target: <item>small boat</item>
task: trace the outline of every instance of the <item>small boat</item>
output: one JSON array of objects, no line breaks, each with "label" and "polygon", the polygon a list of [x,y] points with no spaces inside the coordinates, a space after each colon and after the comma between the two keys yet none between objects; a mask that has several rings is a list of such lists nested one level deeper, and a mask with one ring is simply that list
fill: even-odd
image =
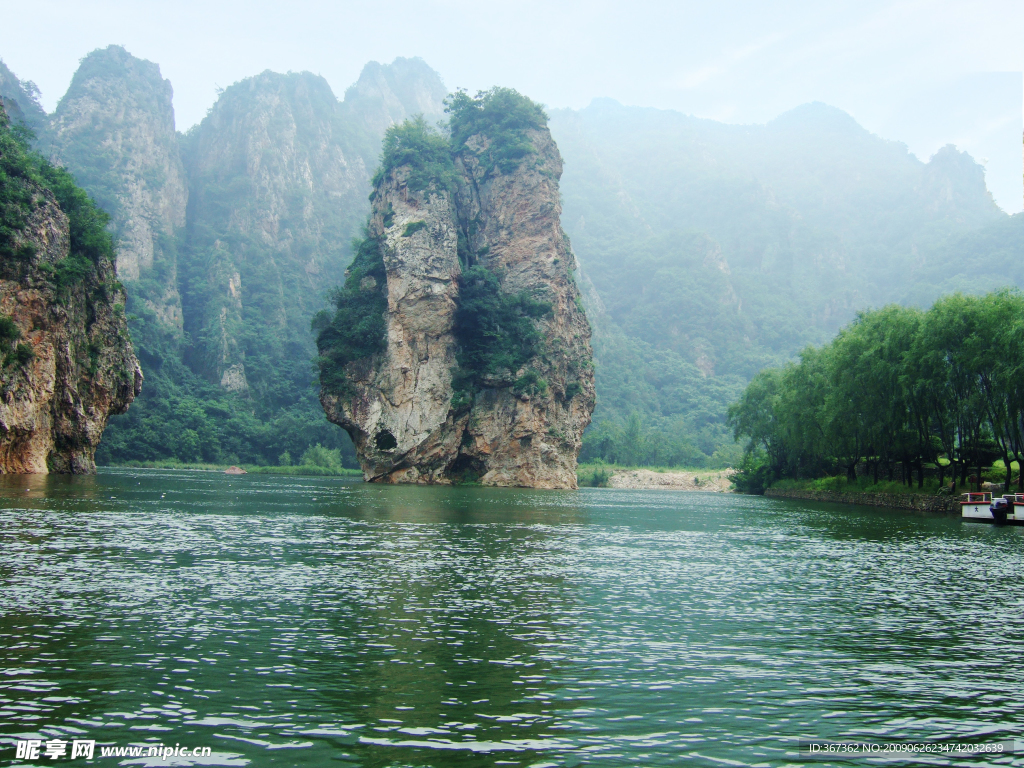
[{"label": "small boat", "polygon": [[962,519],[979,522],[1014,525],[1024,525],[1024,494],[1006,494],[993,500],[991,492],[971,492],[962,494],[960,502],[962,513]]}]

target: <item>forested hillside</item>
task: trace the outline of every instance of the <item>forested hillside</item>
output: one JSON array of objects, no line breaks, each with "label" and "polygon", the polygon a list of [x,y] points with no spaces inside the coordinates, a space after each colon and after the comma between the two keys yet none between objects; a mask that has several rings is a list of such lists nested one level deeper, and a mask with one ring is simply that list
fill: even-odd
[{"label": "forested hillside", "polygon": [[[584,110],[550,110],[550,129],[564,160],[562,222],[583,268],[577,276],[594,330],[598,406],[580,458],[635,464],[725,465],[740,458],[726,421],[726,410],[758,371],[793,359],[806,345],[825,343],[861,309],[897,302],[924,307],[953,289],[975,293],[1024,282],[1024,216],[1007,217],[991,201],[980,164],[950,146],[923,163],[901,144],[873,136],[842,111],[822,104],[803,105],[764,125],[738,126],[599,99]],[[352,258],[351,243],[369,209],[370,178],[387,127],[420,113],[430,125],[442,117],[446,89],[437,74],[418,58],[369,64],[340,101],[322,78],[308,73],[261,73],[226,88],[205,119],[186,134],[174,132],[171,85],[157,67],[115,46],[88,55],[53,115],[41,110],[36,89],[0,64],[0,92],[11,115],[35,132],[37,149],[67,167],[112,216],[120,277],[127,287],[132,330],[147,386],[128,414],[112,420],[97,459],[108,462],[141,459],[274,462],[286,451],[295,457],[314,444],[350,450],[347,435],[325,421],[316,399],[313,340],[308,323]]]},{"label": "forested hillside", "polygon": [[109,213],[118,247],[118,273],[128,290],[132,333],[146,376],[145,390],[127,415],[112,420],[97,458],[102,462],[171,458],[186,461],[276,463],[284,452],[297,457],[314,444],[351,450],[345,433],[326,422],[316,397],[313,340],[309,322],[351,259],[350,244],[368,210],[369,174],[376,164],[384,129],[416,112],[438,118],[446,91],[437,75],[420,60],[397,59],[392,65],[369,64],[341,102],[319,75],[262,73],[225,89],[205,119],[184,135],[174,131],[171,83],[162,78],[158,67],[113,45],[84,57],[68,91],[50,117],[39,108],[33,87],[19,82],[6,68],[0,70],[0,95],[18,104],[42,152],[67,167]]},{"label": "forested hillside", "polygon": [[599,401],[583,457],[622,461],[717,463],[736,456],[724,411],[758,370],[793,358],[805,345],[825,342],[859,310],[891,301],[929,301],[950,286],[981,290],[1003,284],[1020,284],[1020,224],[997,209],[986,189],[981,165],[949,146],[925,164],[909,154],[905,146],[870,134],[842,111],[819,103],[802,106],[766,125],[732,126],[666,111],[628,107],[600,99],[582,111],[554,110],[551,129],[566,159],[564,223],[586,275],[593,283],[590,306],[594,321]]},{"label": "forested hillside", "polygon": [[918,487],[924,487],[926,468],[937,475],[936,486],[951,478],[955,494],[957,484],[966,485],[972,470],[977,491],[985,471],[997,458],[1002,460],[1002,480],[1007,487],[1015,480],[1011,462],[1024,460],[1024,347],[1019,343],[1024,326],[1024,296],[1018,291],[1002,291],[979,297],[954,294],[941,299],[926,311],[894,305],[861,314],[826,346],[803,350],[799,362],[759,372],[729,414],[738,436],[747,442],[747,452],[738,483],[741,489],[758,493],[775,480],[836,476],[832,485],[856,484],[859,472],[870,475],[874,483],[885,478],[892,482],[898,468],[908,485],[916,471]]}]

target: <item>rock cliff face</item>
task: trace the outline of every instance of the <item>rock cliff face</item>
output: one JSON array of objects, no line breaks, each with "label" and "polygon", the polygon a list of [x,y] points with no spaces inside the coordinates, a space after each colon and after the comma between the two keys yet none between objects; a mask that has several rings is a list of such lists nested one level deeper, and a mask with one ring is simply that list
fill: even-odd
[{"label": "rock cliff face", "polygon": [[386,346],[379,359],[354,365],[350,377],[356,395],[347,399],[328,392],[321,397],[329,418],[348,430],[370,478],[394,482],[444,482],[448,470],[456,456],[467,415],[452,410],[452,368],[456,366],[456,343],[453,333],[460,269],[455,211],[451,195],[446,190],[410,191],[407,185],[408,168],[398,168],[377,186],[368,235],[380,245],[387,285],[377,285],[374,276],[361,278],[360,291],[383,291],[386,296]]},{"label": "rock cliff face", "polygon": [[[371,275],[346,282],[332,326],[319,337],[322,356],[340,355],[345,374],[341,383],[322,374],[321,400],[329,419],[345,428],[353,438],[367,480],[381,482],[447,483],[469,477],[488,485],[575,489],[577,456],[595,401],[589,327],[572,274],[575,260],[560,226],[558,182],[562,168],[560,155],[544,124],[513,137],[516,161],[493,162],[492,144],[500,139],[480,131],[453,149],[452,181],[439,180],[418,191],[409,182],[416,170],[408,164],[383,170],[374,193],[368,239],[378,245],[386,275],[386,286],[379,286]],[[368,307],[360,292],[382,291],[386,297],[385,336],[378,350],[360,356],[339,340],[358,313],[346,306]]]},{"label": "rock cliff face", "polygon": [[6,117],[0,109],[0,162],[4,167],[2,219],[0,230],[0,395],[0,473],[89,473],[95,471],[94,454],[110,414],[123,413],[141,389],[142,375],[130,341],[124,313],[125,292],[116,278],[109,240],[105,249],[97,249],[95,238],[103,236],[101,222],[90,231],[90,205],[76,197],[69,178],[55,174],[72,219],[62,209],[54,192],[26,176],[31,163],[11,140]]},{"label": "rock cliff face", "polygon": [[109,214],[117,243],[117,277],[133,286],[133,291],[161,325],[179,332],[182,327],[182,310],[177,284],[177,260],[174,239],[184,226],[187,196],[186,183],[175,130],[171,84],[162,78],[157,64],[135,58],[117,45],[86,55],[52,117],[42,146],[55,162],[67,168]]},{"label": "rock cliff face", "polygon": [[511,173],[489,172],[474,148],[485,150],[490,139],[485,135],[471,137],[457,160],[463,181],[459,189],[459,209],[462,228],[476,262],[501,276],[501,287],[508,295],[526,291],[543,297],[553,305],[551,313],[537,320],[544,337],[543,352],[529,362],[526,369],[535,371],[548,385],[548,391],[527,395],[512,386],[486,387],[475,396],[459,462],[476,468],[485,484],[549,488],[576,487],[576,467],[583,431],[589,423],[595,402],[590,326],[583,310],[580,293],[571,275],[576,263],[560,223],[559,181],[563,162],[547,128],[528,131],[526,137],[533,150]]},{"label": "rock cliff face", "polygon": [[191,271],[187,277],[190,317],[186,323],[193,338],[200,340],[193,365],[227,390],[266,392],[280,380],[282,368],[294,368],[297,349],[307,359],[312,353],[308,322],[322,302],[324,276],[339,274],[349,257],[347,245],[366,215],[367,180],[385,127],[418,106],[440,112],[443,89],[436,75],[423,64],[402,59],[387,67],[372,62],[340,105],[324,78],[307,73],[282,75],[268,71],[227,88],[205,120],[186,137],[185,149],[190,185],[188,231]]}]

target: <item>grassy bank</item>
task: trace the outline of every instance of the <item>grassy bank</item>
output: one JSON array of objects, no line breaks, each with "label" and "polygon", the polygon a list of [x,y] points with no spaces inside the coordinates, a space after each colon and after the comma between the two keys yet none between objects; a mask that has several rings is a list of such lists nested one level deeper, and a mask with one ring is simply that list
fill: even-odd
[{"label": "grassy bank", "polygon": [[779,480],[771,485],[771,489],[784,490],[813,491],[827,491],[839,493],[892,494],[938,494],[939,486],[937,479],[926,478],[923,488],[918,488],[916,480],[911,487],[899,482],[882,481],[874,484],[870,477],[861,477],[851,483],[844,475],[810,480],[799,480],[787,479]]},{"label": "grassy bank", "polygon": [[[294,476],[329,476],[362,477],[361,470],[338,467],[328,467],[315,465],[267,466],[244,464],[237,465],[251,474],[260,474]],[[232,465],[223,464],[191,463],[170,460],[158,461],[132,461],[117,465],[118,467],[171,469],[213,471],[222,472]]]},{"label": "grassy bank", "polygon": [[[784,479],[775,481],[770,487],[779,490],[810,491],[827,491],[840,493],[893,494],[938,494],[940,486],[936,477],[926,477],[922,488],[918,488],[916,476],[911,486],[895,481],[881,481],[873,484],[871,477],[867,476],[858,477],[856,482],[851,482],[844,475],[808,480]],[[999,460],[991,467],[982,472],[982,480],[986,482],[1001,483],[1005,481],[1005,465]],[[1016,477],[1020,471],[1018,463],[1014,461],[1011,465],[1012,476]],[[973,485],[961,486],[958,481],[957,493],[975,489]],[[947,488],[951,479],[947,473],[946,480]],[[947,460],[942,460],[944,464],[948,465]]]}]

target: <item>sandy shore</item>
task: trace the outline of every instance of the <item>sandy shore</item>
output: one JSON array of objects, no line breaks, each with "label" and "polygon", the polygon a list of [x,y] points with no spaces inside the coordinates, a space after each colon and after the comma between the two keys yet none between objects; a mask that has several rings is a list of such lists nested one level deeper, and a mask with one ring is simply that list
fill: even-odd
[{"label": "sandy shore", "polygon": [[640,469],[638,470],[623,470],[614,472],[608,482],[608,487],[627,489],[658,489],[715,492],[732,492],[732,487],[729,478],[735,471],[731,469],[706,472],[690,472],[682,471],[662,472]]}]

